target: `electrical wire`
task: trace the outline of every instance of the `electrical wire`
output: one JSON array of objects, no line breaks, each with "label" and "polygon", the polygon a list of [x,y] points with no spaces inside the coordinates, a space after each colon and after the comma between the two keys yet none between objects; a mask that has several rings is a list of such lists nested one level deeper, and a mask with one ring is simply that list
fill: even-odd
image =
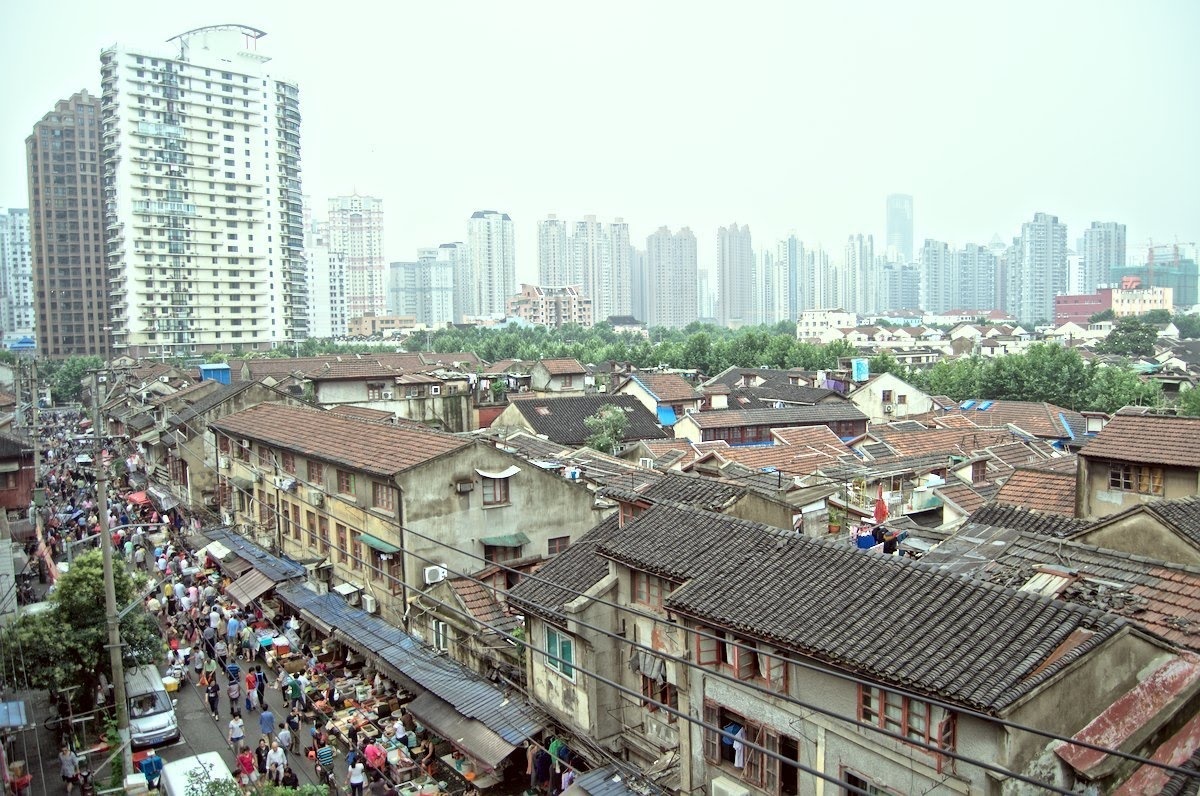
[{"label": "electrical wire", "polygon": [[[899,694],[924,701],[964,715],[970,715],[985,721],[1003,724],[1012,728],[1036,734],[1045,737],[1070,743],[1087,748],[1093,748],[1099,751],[1127,758],[1145,764],[1155,765],[1167,770],[1180,771],[1184,773],[1192,773],[1185,769],[1177,769],[1148,759],[1099,746],[1061,736],[1034,728],[1003,720],[993,716],[963,709],[959,706],[948,703],[943,703],[936,700],[931,700],[926,696],[903,691],[904,690],[886,687],[845,674],[787,658],[782,656],[767,656],[776,657],[787,662],[796,664],[804,668],[808,668],[826,674],[833,674],[861,685]],[[726,678],[744,688],[749,687],[753,690],[760,690],[764,693],[776,698],[780,698],[814,711],[859,726],[864,729],[882,733],[888,736],[890,732],[876,726],[863,723],[829,710],[805,704],[764,688],[756,689],[754,684],[732,678]],[[529,575],[497,562],[491,562],[477,555],[456,549],[447,543],[400,525],[389,519],[388,522],[415,536],[442,546],[454,549],[461,554],[483,561],[490,565],[495,565],[506,571],[512,572],[525,577],[540,580],[534,575]],[[675,656],[670,656],[644,645],[626,641],[622,638],[621,641],[651,652],[658,656],[673,660],[691,668],[695,668],[710,676],[722,677],[722,673],[715,673],[700,666]],[[500,593],[504,591],[472,578],[468,575],[461,573],[456,573],[457,576],[466,578],[480,584],[494,593]],[[597,599],[599,603],[609,605],[619,610],[640,615],[634,609],[606,601]],[[273,505],[266,503],[267,509],[275,518],[276,532],[283,531],[278,526],[278,515],[282,513]],[[367,512],[363,507],[337,496],[331,496],[347,504],[350,508],[355,508],[365,513]],[[892,734],[898,739],[912,745],[923,746],[915,741],[899,734]],[[939,754],[947,755],[946,751],[930,745],[923,745],[926,750]],[[619,635],[613,633],[602,628],[591,627],[598,632],[620,639]],[[321,514],[328,514],[321,506],[317,506],[306,501],[297,501],[309,507],[321,510]],[[437,563],[431,559],[406,551],[408,555],[430,563]],[[330,548],[335,549],[341,554],[346,554],[353,558],[352,553],[329,543]],[[380,570],[375,570],[386,579],[397,580],[392,576]],[[258,500],[252,493],[243,493],[249,496],[251,505]],[[294,478],[299,483],[309,484],[302,479],[295,478],[294,474],[289,473],[288,478]],[[480,625],[480,621],[473,617],[464,615],[466,619]],[[191,432],[196,433],[194,425],[189,423],[184,423]],[[451,606],[444,604],[448,609],[460,614],[464,613]],[[598,673],[590,673],[585,669],[580,670],[592,677],[599,677]],[[972,762],[979,764],[983,761],[972,761],[964,758],[964,762]],[[429,598],[429,594],[421,593],[422,598]],[[552,614],[557,612],[542,606]],[[830,479],[831,483],[841,483],[843,482]],[[744,645],[734,642],[736,646],[744,648]],[[1033,781],[1041,787],[1046,784]],[[489,628],[496,632],[504,633],[494,628]],[[1000,773],[1012,774],[1001,769]],[[290,523],[291,519],[285,515],[285,519]],[[543,655],[546,651],[536,650]],[[726,639],[717,639],[729,643]],[[361,559],[357,559],[360,563],[364,563]],[[233,487],[239,491],[243,491],[239,488]],[[792,764],[796,761],[786,761]],[[637,696],[642,699],[640,692]],[[586,626],[586,622],[579,625]],[[718,638],[713,635],[709,638]],[[218,471],[217,476],[222,477]],[[216,469],[206,464],[211,469]],[[321,544],[327,544],[323,540]],[[265,524],[260,521],[260,525]],[[269,519],[265,522],[270,523]],[[513,640],[522,641],[514,638]]]}]

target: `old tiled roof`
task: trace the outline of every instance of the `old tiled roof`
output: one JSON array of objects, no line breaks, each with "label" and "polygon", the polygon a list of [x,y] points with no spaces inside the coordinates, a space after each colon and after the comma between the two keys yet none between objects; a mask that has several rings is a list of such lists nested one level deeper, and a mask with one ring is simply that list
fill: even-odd
[{"label": "old tiled roof", "polygon": [[160,406],[178,401],[181,405],[193,403],[219,387],[219,383],[211,380],[204,380],[190,384],[186,384],[170,394],[152,396],[145,404],[152,406]]},{"label": "old tiled roof", "polygon": [[1080,413],[1043,402],[995,400],[991,401],[977,401],[970,409],[960,410],[979,425],[994,426],[1011,424],[1034,436],[1045,439],[1083,438],[1086,430],[1085,420]]},{"label": "old tiled roof", "polygon": [[1013,442],[990,446],[986,447],[987,453],[994,459],[1012,468],[1027,466],[1033,463],[1043,461],[1043,457],[1034,446],[1022,441],[1013,441]]},{"label": "old tiled roof", "polygon": [[772,434],[781,444],[790,445],[800,445],[818,447],[831,447],[835,449],[841,454],[850,453],[849,449],[835,433],[825,425],[772,429]]},{"label": "old tiled roof", "polygon": [[571,375],[586,374],[586,368],[578,360],[571,358],[562,358],[558,359],[541,359],[538,364],[542,365],[551,376],[564,375]]},{"label": "old tiled roof", "polygon": [[896,429],[885,426],[872,426],[870,435],[885,443],[899,455],[922,455],[936,452],[961,455],[995,445],[1003,444],[1013,440],[1013,433],[1004,430],[969,428],[934,429],[922,428],[918,430]]},{"label": "old tiled roof", "polygon": [[782,427],[790,425],[810,425],[838,421],[865,421],[869,418],[852,404],[847,402],[843,403],[820,404],[813,406],[796,406],[779,409],[758,409],[742,410],[734,409],[706,411],[690,415],[701,429],[770,425]]},{"label": "old tiled roof", "polygon": [[1080,450],[1080,455],[1093,459],[1104,459],[1145,464],[1195,468],[1200,467],[1200,418],[1177,417],[1158,415],[1134,415],[1118,414],[1092,439]]},{"label": "old tiled roof", "polygon": [[797,385],[785,382],[769,382],[760,386],[732,388],[731,393],[734,398],[749,397],[759,405],[772,405],[776,402],[801,405],[813,405],[827,398],[840,396],[838,392],[828,389]]},{"label": "old tiled roof", "polygon": [[571,451],[570,447],[522,431],[516,433],[494,438],[493,444],[502,449],[521,456],[529,460],[548,461],[555,461],[565,456]]},{"label": "old tiled roof", "polygon": [[0,458],[9,458],[18,457],[28,454],[32,454],[32,441],[27,438],[12,433],[0,432]]},{"label": "old tiled roof", "polygon": [[508,373],[526,373],[534,363],[529,362],[525,362],[519,359],[502,359],[487,366],[482,372],[486,375],[498,375]]},{"label": "old tiled roof", "polygon": [[948,483],[935,489],[936,493],[968,514],[977,510],[987,503],[988,497],[982,494],[975,486],[953,479]]},{"label": "old tiled roof", "polygon": [[304,377],[314,381],[327,381],[345,379],[379,378],[392,381],[400,372],[375,360],[348,360],[341,362],[325,362],[315,369],[304,372]]},{"label": "old tiled roof", "polygon": [[[427,366],[462,369],[468,372],[475,372],[483,368],[486,363],[473,352],[467,351],[458,352],[421,352],[416,355]],[[387,362],[394,367],[403,367],[407,370],[418,369],[412,366],[399,364],[392,361]]]},{"label": "old tiled roof", "polygon": [[985,711],[1000,712],[1118,631],[1123,621],[1103,612],[937,572],[912,560],[868,553],[843,543],[773,532],[770,528],[714,514],[657,505],[600,544],[600,552],[640,570],[687,582],[668,597],[666,605],[700,620],[770,640],[832,665]]},{"label": "old tiled roof", "polygon": [[572,601],[602,580],[609,572],[609,562],[598,554],[598,546],[619,530],[619,515],[612,514],[570,545],[567,550],[552,558],[538,570],[537,578],[525,578],[509,591],[508,601],[515,606],[523,606],[537,613],[556,615],[561,613],[564,604]]},{"label": "old tiled roof", "polygon": [[722,461],[736,462],[752,470],[778,472],[788,476],[799,476],[811,474],[824,467],[836,464],[839,459],[839,454],[826,449],[805,446],[785,445],[770,445],[766,446],[731,447],[710,453]]},{"label": "old tiled roof", "polygon": [[1029,509],[1073,517],[1075,512],[1076,480],[1074,473],[1062,473],[1039,470],[1016,469],[995,496],[995,502],[1024,507]]},{"label": "old tiled roof", "polygon": [[1090,526],[1092,522],[1065,515],[1040,512],[1019,506],[991,503],[973,512],[969,518],[971,522],[1029,532],[1044,536],[1067,537],[1077,534]]},{"label": "old tiled roof", "polygon": [[521,623],[519,618],[508,612],[496,596],[495,591],[478,582],[483,573],[478,573],[469,578],[463,577],[450,580],[450,585],[462,602],[464,606],[474,619],[501,632],[509,632]]},{"label": "old tiled roof", "polygon": [[666,502],[682,504],[713,511],[720,511],[747,494],[748,490],[745,486],[692,474],[667,473],[659,474],[655,482],[635,490],[612,487],[606,489],[601,493],[626,501],[644,500],[651,503]]},{"label": "old tiled roof", "polygon": [[389,411],[351,405],[330,406],[327,411],[331,414],[341,417],[356,419],[362,421],[382,423],[390,423],[396,419],[395,413]]},{"label": "old tiled roof", "polygon": [[640,383],[658,402],[689,401],[696,401],[699,396],[693,386],[676,373],[658,373],[640,372],[632,374],[632,379]]},{"label": "old tiled roof", "polygon": [[657,419],[632,395],[585,395],[576,396],[534,397],[530,399],[512,402],[535,433],[565,445],[583,445],[592,434],[584,421],[606,407],[615,406],[625,411],[627,422],[624,441],[643,439],[661,439],[669,436],[657,425]]},{"label": "old tiled roof", "polygon": [[1191,540],[1195,544],[1200,545],[1200,495],[1194,495],[1182,498],[1155,500],[1132,506],[1120,512],[1109,515],[1092,522],[1093,526],[1107,525],[1115,521],[1141,513],[1149,514],[1166,526],[1175,530],[1181,535]]},{"label": "old tiled roof", "polygon": [[473,444],[469,440],[435,431],[377,424],[368,425],[358,420],[344,418],[320,410],[272,404],[260,404],[214,422],[212,427],[232,437],[248,439],[299,453],[303,456],[382,476],[390,477],[443,455]]}]

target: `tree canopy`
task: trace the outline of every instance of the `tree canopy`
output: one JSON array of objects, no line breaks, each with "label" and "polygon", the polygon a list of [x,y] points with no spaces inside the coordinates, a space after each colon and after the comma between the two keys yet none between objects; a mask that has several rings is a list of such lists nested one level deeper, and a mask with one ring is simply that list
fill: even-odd
[{"label": "tree canopy", "polygon": [[1154,345],[1157,338],[1157,329],[1151,323],[1128,317],[1119,320],[1112,330],[1096,349],[1099,353],[1126,356],[1149,356],[1155,353]]},{"label": "tree canopy", "polygon": [[585,419],[584,423],[592,432],[587,441],[587,446],[609,455],[617,453],[624,438],[627,425],[627,418],[625,412],[618,406],[608,406],[603,408],[594,415]]}]

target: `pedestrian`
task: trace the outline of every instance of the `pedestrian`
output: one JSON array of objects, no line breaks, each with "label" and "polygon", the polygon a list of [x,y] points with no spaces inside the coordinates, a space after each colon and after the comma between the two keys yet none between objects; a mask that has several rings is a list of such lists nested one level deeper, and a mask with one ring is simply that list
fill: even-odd
[{"label": "pedestrian", "polygon": [[257,783],[258,777],[255,756],[248,747],[242,746],[237,756],[239,780],[243,788],[246,792],[250,791],[253,785]]},{"label": "pedestrian", "polygon": [[256,768],[261,778],[265,778],[269,771],[268,764],[268,757],[271,750],[266,737],[262,737],[259,741],[254,750],[256,764]]},{"label": "pedestrian", "polygon": [[279,723],[276,737],[280,746],[289,752],[295,753],[297,750],[294,746],[295,737],[290,729],[289,731],[286,723]]},{"label": "pedestrian", "polygon": [[267,677],[262,668],[262,664],[255,665],[256,682],[256,686],[258,693],[258,701],[262,708],[266,710],[267,704],[266,699]]},{"label": "pedestrian", "polygon": [[66,746],[62,746],[59,756],[61,773],[65,788],[68,795],[72,794],[74,787],[80,780],[79,769],[79,759],[77,755]]},{"label": "pedestrian", "polygon": [[301,717],[298,710],[293,709],[286,719],[286,727],[291,734],[292,741],[290,745],[290,750],[294,753],[299,753],[300,739]]},{"label": "pedestrian", "polygon": [[215,654],[219,666],[223,669],[227,668],[227,646],[225,640],[222,638],[218,638],[214,644]]},{"label": "pedestrian", "polygon": [[249,670],[246,675],[245,686],[245,700],[247,713],[257,709],[258,705],[257,676],[253,670]]},{"label": "pedestrian", "polygon": [[270,740],[275,727],[275,717],[268,707],[264,706],[263,707],[259,717],[259,727],[263,737]]},{"label": "pedestrian", "polygon": [[299,788],[299,782],[298,777],[291,767],[287,766],[284,770],[279,784],[284,787],[289,788]]},{"label": "pedestrian", "polygon": [[236,750],[243,741],[245,732],[244,727],[244,722],[235,705],[228,726],[228,739],[231,746]]},{"label": "pedestrian", "polygon": [[285,686],[287,695],[290,701],[291,707],[294,711],[303,707],[303,702],[304,694],[301,682],[296,676],[290,676]]},{"label": "pedestrian", "polygon": [[348,765],[348,780],[351,796],[363,796],[365,781],[365,765],[361,757],[357,757],[354,761]]},{"label": "pedestrian", "polygon": [[374,773],[371,777],[368,789],[370,796],[385,796],[390,786],[386,779],[378,773]]},{"label": "pedestrian", "polygon": [[206,693],[209,710],[214,720],[218,720],[218,716],[219,698],[221,689],[215,679],[210,679],[206,687]]},{"label": "pedestrian", "polygon": [[230,678],[227,688],[227,691],[231,707],[231,713],[240,713],[241,707],[240,701],[241,697],[241,690],[240,681],[236,678]]},{"label": "pedestrian", "polygon": [[281,781],[286,764],[287,757],[283,747],[277,740],[271,744],[270,750],[267,755],[267,761],[268,777],[274,784],[279,785]]}]

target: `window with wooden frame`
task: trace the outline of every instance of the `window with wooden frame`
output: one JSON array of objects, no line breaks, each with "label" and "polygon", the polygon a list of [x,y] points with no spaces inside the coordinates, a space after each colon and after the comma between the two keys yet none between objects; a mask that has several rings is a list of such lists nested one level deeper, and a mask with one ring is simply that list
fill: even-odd
[{"label": "window with wooden frame", "polygon": [[881,398],[883,403],[892,403],[893,397],[893,390],[882,390]]},{"label": "window with wooden frame", "polygon": [[320,544],[320,551],[323,555],[328,556],[331,548],[330,540],[328,519],[323,516],[318,518],[318,536]]},{"label": "window with wooden frame", "polygon": [[337,559],[339,563],[346,563],[348,559],[348,550],[347,527],[340,523],[336,523],[335,528],[337,547]]},{"label": "window with wooden frame", "polygon": [[250,462],[250,445],[248,441],[239,441],[237,448],[237,458],[242,461]]},{"label": "window with wooden frame", "polygon": [[928,702],[910,698],[890,691],[859,685],[858,720],[921,743],[935,745],[945,749],[954,749],[956,723],[953,713],[942,714],[943,723],[934,723],[934,707]]},{"label": "window with wooden frame", "polygon": [[488,506],[504,505],[509,503],[509,478],[494,478],[482,477],[482,483],[483,505]]},{"label": "window with wooden frame", "polygon": [[306,514],[307,546],[315,549],[318,543],[317,536],[317,522],[315,513],[309,510]]},{"label": "window with wooden frame", "polygon": [[[660,682],[656,679],[643,675],[641,677],[641,692],[644,698],[642,705],[651,713],[660,712],[662,704],[674,709],[678,709],[678,698],[677,691],[674,685],[666,681]],[[668,721],[674,723],[678,717],[669,711],[663,711]]]},{"label": "window with wooden frame", "polygon": [[339,494],[348,495],[355,495],[355,483],[354,474],[345,470],[339,469],[336,471],[337,479],[337,490]]},{"label": "window with wooden frame", "polygon": [[758,677],[766,687],[779,693],[786,693],[788,688],[788,662],[781,649],[770,649],[764,647],[757,652],[757,670]]},{"label": "window with wooden frame", "polygon": [[258,505],[258,517],[260,523],[268,523],[271,517],[270,505],[266,499],[266,494],[265,490],[255,489],[255,499]]},{"label": "window with wooden frame", "polygon": [[302,533],[300,514],[300,509],[298,505],[294,504],[291,506],[292,516],[292,533],[294,541],[300,541]]},{"label": "window with wooden frame", "polygon": [[661,611],[664,605],[664,600],[673,591],[675,584],[665,579],[640,570],[633,570],[633,602]]},{"label": "window with wooden frame", "polygon": [[400,557],[396,555],[386,561],[386,572],[389,590],[392,595],[400,594],[403,589],[403,576]]},{"label": "window with wooden frame", "polygon": [[372,507],[387,511],[394,511],[395,507],[395,491],[392,485],[378,482],[372,482]]},{"label": "window with wooden frame", "polygon": [[1163,469],[1158,467],[1141,466],[1112,462],[1109,468],[1109,487],[1114,490],[1137,492],[1142,494],[1163,495],[1164,481]]},{"label": "window with wooden frame", "polygon": [[519,559],[521,556],[522,546],[517,546],[513,547],[496,545],[484,545],[484,559],[489,562],[494,563],[502,563],[508,561]]},{"label": "window with wooden frame", "polygon": [[256,461],[258,466],[262,468],[267,468],[271,466],[271,453],[270,449],[262,445],[258,445],[256,451]]},{"label": "window with wooden frame", "polygon": [[362,546],[357,536],[352,536],[350,547],[350,561],[352,570],[359,571],[363,568],[362,550]]},{"label": "window with wooden frame", "polygon": [[284,452],[282,455],[282,469],[289,474],[295,474],[296,470],[296,462],[294,453],[290,452]]},{"label": "window with wooden frame", "polygon": [[306,464],[306,479],[312,486],[323,489],[324,487],[324,472],[323,463],[310,460]]},{"label": "window with wooden frame", "polygon": [[366,386],[367,392],[367,400],[382,400],[382,394],[385,388],[385,384],[380,382],[368,382]]},{"label": "window with wooden frame", "polygon": [[218,434],[217,439],[219,453],[228,455],[231,450],[231,439],[227,436],[223,434]]},{"label": "window with wooden frame", "polygon": [[550,557],[558,555],[567,550],[570,543],[570,536],[562,536],[548,539],[547,546],[547,556]]}]

